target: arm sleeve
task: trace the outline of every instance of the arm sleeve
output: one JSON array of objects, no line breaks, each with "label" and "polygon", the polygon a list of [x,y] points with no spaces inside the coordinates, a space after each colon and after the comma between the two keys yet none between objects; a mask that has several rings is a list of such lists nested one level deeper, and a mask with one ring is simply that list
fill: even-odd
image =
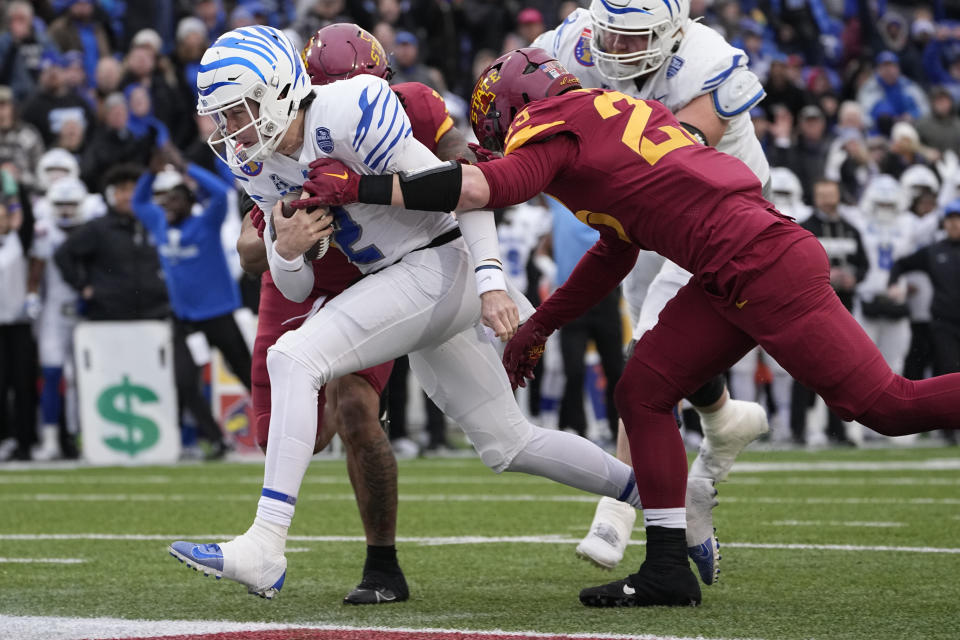
[{"label": "arm sleeve", "polygon": [[209,199],[203,213],[203,219],[211,225],[218,227],[222,224],[227,212],[227,195],[230,188],[228,184],[222,181],[217,175],[210,172],[197,165],[190,163],[187,172],[208,195]]},{"label": "arm sleeve", "polygon": [[560,287],[541,304],[536,313],[537,318],[548,330],[553,331],[581,315],[597,304],[613,290],[617,287],[636,262],[639,251],[639,247],[618,238],[614,232],[601,231],[601,237],[597,242],[580,260],[565,283]]},{"label": "arm sleeve", "polygon": [[899,259],[895,262],[890,271],[888,281],[890,285],[896,283],[902,274],[912,271],[920,271],[929,272],[929,245],[918,250],[912,254]]},{"label": "arm sleeve", "polygon": [[497,209],[525,202],[544,190],[565,167],[577,156],[578,146],[572,137],[565,135],[559,135],[544,141],[522,146],[501,159],[477,164],[487,181],[490,191],[490,199],[486,206],[491,209]]},{"label": "arm sleeve", "polygon": [[281,256],[274,250],[273,239],[272,219],[269,212],[265,212],[267,223],[267,230],[263,235],[271,277],[277,287],[286,298],[295,302],[302,302],[307,299],[314,285],[314,275],[312,265],[307,263],[301,255],[292,260],[287,260]]},{"label": "arm sleeve", "polygon": [[163,232],[163,225],[165,214],[162,208],[153,202],[152,190],[155,175],[148,171],[140,177],[136,185],[132,202],[134,213],[153,236],[157,239]]}]

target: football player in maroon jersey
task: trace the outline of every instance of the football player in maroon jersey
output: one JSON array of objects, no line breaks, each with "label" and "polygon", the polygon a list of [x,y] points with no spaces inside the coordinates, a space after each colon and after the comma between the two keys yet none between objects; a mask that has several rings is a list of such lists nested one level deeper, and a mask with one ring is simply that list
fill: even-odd
[{"label": "football player in maroon jersey", "polygon": [[695,275],[665,307],[655,328],[642,335],[616,389],[615,398],[626,425],[647,531],[646,562],[626,579],[581,591],[580,600],[590,606],[690,605],[696,582],[686,559],[684,497],[688,461],[671,410],[686,395],[732,365],[757,343],[845,419],[858,421],[884,435],[896,436],[936,429],[960,429],[960,373],[913,382],[895,374],[830,287],[828,261],[818,240],[763,199],[759,180],[740,160],[698,143],[662,104],[600,89],[581,90],[577,79],[541,49],[527,48],[505,54],[483,72],[472,95],[471,122],[483,146],[504,150],[504,158],[471,166],[450,164],[409,175],[360,177],[333,160],[317,160],[304,187],[315,196],[307,201],[334,205],[355,201],[431,210],[495,208],[523,202],[542,191],[559,199],[582,221],[601,232],[599,241],[582,259],[566,283],[545,301],[508,344],[503,360],[513,385],[523,385],[541,354],[548,335],[607,296],[632,267],[640,247],[656,251]]},{"label": "football player in maroon jersey", "polygon": [[[317,450],[324,448],[336,432],[340,434],[345,446],[349,474],[363,522],[368,548],[362,581],[343,601],[350,604],[374,604],[407,600],[410,594],[396,557],[395,538],[397,511],[397,466],[388,439],[379,422],[380,396],[392,369],[393,361],[336,379],[318,394],[318,423]],[[362,276],[359,270],[338,250],[332,247],[323,257],[313,262],[314,288],[307,299],[299,304],[284,297],[272,280],[267,266],[265,247],[258,234],[263,232],[263,214],[256,207],[245,220],[238,248],[246,271],[262,274],[258,329],[253,356],[253,403],[259,444],[265,450],[270,422],[270,385],[266,364],[267,349],[284,333],[300,326],[313,309],[339,293]],[[313,85],[321,85],[363,74],[370,74],[389,79],[391,74],[383,47],[372,35],[354,24],[334,24],[317,31],[302,52],[305,66]],[[431,88],[414,82],[392,86],[410,119],[414,136],[440,158],[473,157],[462,134],[454,126],[443,99]],[[322,420],[327,402],[326,420]]]}]

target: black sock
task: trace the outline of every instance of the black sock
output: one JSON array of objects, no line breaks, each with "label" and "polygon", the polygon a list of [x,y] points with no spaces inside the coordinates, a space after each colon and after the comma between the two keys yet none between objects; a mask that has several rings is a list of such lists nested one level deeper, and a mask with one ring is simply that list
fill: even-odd
[{"label": "black sock", "polygon": [[647,538],[646,553],[646,561],[661,562],[687,564],[687,546],[685,529],[678,529],[655,526],[647,526],[646,531]]},{"label": "black sock", "polygon": [[397,553],[395,545],[381,546],[368,545],[366,559],[364,567],[364,573],[371,571],[376,571],[384,573],[401,573],[397,558]]}]

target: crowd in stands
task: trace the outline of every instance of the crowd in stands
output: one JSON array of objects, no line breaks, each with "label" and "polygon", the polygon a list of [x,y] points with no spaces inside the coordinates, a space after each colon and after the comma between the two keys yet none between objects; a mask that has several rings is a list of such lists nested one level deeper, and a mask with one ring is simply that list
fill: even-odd
[{"label": "crowd in stands", "polygon": [[[194,265],[220,274],[217,302],[189,300],[169,233],[213,234],[200,225],[185,227],[184,208],[214,227],[239,223],[234,180],[205,144],[213,124],[195,115],[197,71],[204,51],[222,33],[239,26],[265,24],[284,29],[296,45],[306,43],[317,29],[335,22],[355,22],[373,33],[391,55],[392,82],[419,81],[443,94],[457,126],[470,136],[465,110],[477,71],[505,50],[527,45],[589,0],[0,0],[0,326],[0,458],[30,459],[40,448],[71,454],[61,423],[59,363],[36,346],[53,270],[74,292],[79,313],[90,318],[172,318],[178,336],[202,330],[211,344],[222,343],[239,370],[248,359],[227,316],[243,303],[256,309],[256,280],[242,275],[230,254]],[[768,95],[750,114],[772,168],[775,204],[823,239],[833,264],[832,281],[840,296],[873,336],[894,368],[916,377],[960,369],[960,204],[957,200],[960,177],[960,0],[900,3],[877,0],[691,0],[691,17],[703,21],[745,52]],[[803,442],[807,395],[796,389],[772,402],[781,417],[781,436]],[[184,374],[179,391],[216,455],[225,449],[196,400],[197,376]],[[769,385],[770,362],[757,352],[732,392],[749,398]],[[851,430],[835,424],[826,433],[836,442],[848,442]],[[74,181],[58,198],[51,201],[52,186],[65,177]],[[540,237],[531,237],[527,249],[532,265]],[[541,260],[533,278],[551,271]],[[152,208],[153,193],[167,213]],[[434,426],[431,440],[446,443]]]}]

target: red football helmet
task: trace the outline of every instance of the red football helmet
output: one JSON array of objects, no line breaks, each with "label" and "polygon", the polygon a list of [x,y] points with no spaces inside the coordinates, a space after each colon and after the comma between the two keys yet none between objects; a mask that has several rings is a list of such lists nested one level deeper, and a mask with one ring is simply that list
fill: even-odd
[{"label": "red football helmet", "polygon": [[352,23],[338,23],[321,28],[311,38],[303,50],[302,55],[306,70],[313,85],[322,85],[364,74],[371,74],[389,80],[392,74],[388,65],[387,56],[381,44],[372,34]]},{"label": "red football helmet", "polygon": [[557,95],[567,90],[580,88],[580,81],[545,51],[539,48],[530,47],[514,50],[498,58],[483,71],[473,90],[470,109],[470,122],[481,146],[496,151],[502,150],[508,127],[518,112],[531,101]]}]

